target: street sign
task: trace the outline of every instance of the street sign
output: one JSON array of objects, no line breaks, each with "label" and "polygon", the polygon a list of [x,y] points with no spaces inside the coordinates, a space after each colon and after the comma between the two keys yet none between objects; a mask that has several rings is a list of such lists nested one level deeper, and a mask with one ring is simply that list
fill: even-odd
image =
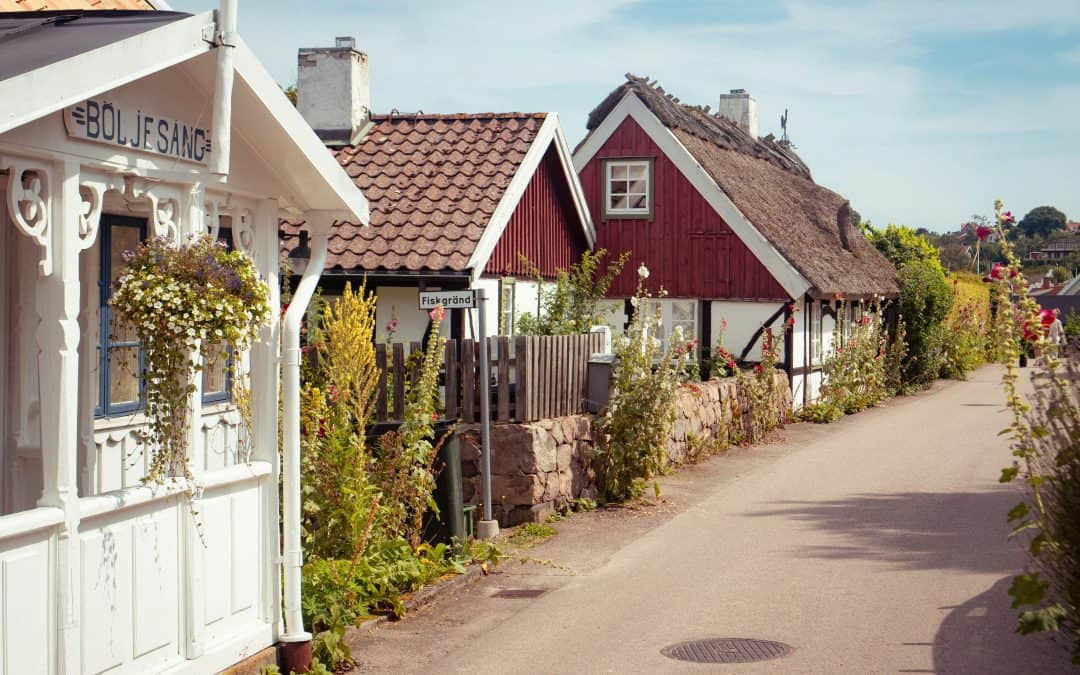
[{"label": "street sign", "polygon": [[440,305],[445,309],[471,309],[476,307],[474,290],[419,292],[419,310],[430,310]]}]

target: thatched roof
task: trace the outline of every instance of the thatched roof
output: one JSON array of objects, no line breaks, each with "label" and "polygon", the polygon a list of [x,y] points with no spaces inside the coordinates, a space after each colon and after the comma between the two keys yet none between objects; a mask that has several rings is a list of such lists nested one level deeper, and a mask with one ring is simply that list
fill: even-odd
[{"label": "thatched roof", "polygon": [[811,283],[810,295],[825,298],[840,294],[853,298],[879,295],[894,297],[899,293],[896,270],[857,229],[851,228],[847,199],[815,183],[808,168],[788,144],[773,137],[755,138],[731,121],[710,112],[709,108],[684,104],[648,79],[627,74],[627,82],[616,89],[588,116],[587,128],[591,134],[625,95],[631,92],[670,130],[758,231]]}]

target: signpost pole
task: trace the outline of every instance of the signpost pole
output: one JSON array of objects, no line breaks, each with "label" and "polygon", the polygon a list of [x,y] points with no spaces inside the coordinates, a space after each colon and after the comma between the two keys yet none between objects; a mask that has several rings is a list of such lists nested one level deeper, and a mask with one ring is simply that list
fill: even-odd
[{"label": "signpost pole", "polygon": [[482,540],[491,538],[499,534],[499,526],[497,521],[493,519],[492,508],[490,425],[490,360],[488,352],[488,341],[486,331],[486,317],[485,307],[486,293],[484,289],[476,289],[479,318],[478,336],[480,343],[480,375],[481,459],[481,472],[483,511],[482,520],[478,523],[477,536]]}]

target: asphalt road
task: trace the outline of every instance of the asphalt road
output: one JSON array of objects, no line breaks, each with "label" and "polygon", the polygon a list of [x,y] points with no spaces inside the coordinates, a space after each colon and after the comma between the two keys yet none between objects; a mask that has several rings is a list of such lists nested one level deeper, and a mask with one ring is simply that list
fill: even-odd
[{"label": "asphalt road", "polygon": [[[740,450],[681,471],[664,482],[665,502],[658,506],[581,514],[558,524],[560,534],[527,554],[555,564],[509,563],[477,585],[399,622],[362,634],[353,644],[362,669],[369,672],[482,673],[898,673],[1047,674],[1073,672],[1065,648],[1043,638],[1017,637],[1006,588],[1025,558],[1017,543],[1008,541],[1005,513],[1019,498],[1013,488],[997,484],[1000,469],[1009,462],[1009,449],[997,432],[1007,424],[996,368],[985,368],[967,382],[948,383],[827,426],[797,425],[784,430],[782,442]],[[706,637],[744,637],[780,641],[794,648],[787,657],[749,664],[703,665],[670,660],[659,652],[669,644]],[[532,598],[501,598],[493,595],[503,589],[534,589],[542,593]]]}]

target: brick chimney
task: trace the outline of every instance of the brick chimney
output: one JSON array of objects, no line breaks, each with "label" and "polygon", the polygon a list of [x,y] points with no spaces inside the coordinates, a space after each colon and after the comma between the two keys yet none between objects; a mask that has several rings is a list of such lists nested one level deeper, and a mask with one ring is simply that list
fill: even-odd
[{"label": "brick chimney", "polygon": [[301,48],[298,54],[297,106],[299,111],[325,143],[348,143],[354,132],[367,121],[370,111],[370,88],[367,54],[357,51],[354,37],[337,37],[333,48]]},{"label": "brick chimney", "polygon": [[735,123],[755,139],[758,137],[758,130],[756,106],[756,100],[744,89],[732,89],[729,94],[720,94],[719,115]]}]

